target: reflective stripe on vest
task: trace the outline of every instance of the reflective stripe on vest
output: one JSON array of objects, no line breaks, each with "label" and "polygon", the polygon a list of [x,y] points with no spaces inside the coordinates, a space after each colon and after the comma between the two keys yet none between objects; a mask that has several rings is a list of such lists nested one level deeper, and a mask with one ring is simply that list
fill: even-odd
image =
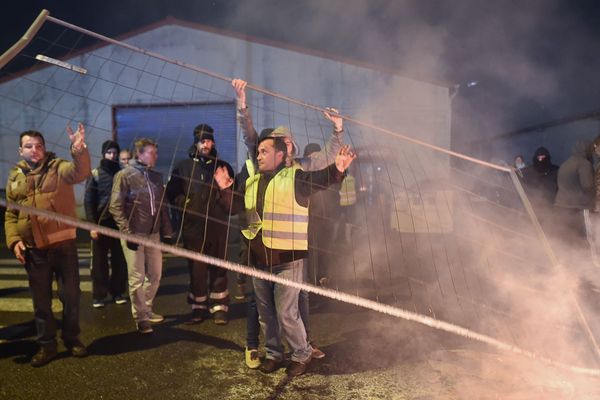
[{"label": "reflective stripe on vest", "polygon": [[353,176],[347,175],[343,180],[341,184],[341,188],[339,192],[340,196],[340,206],[348,206],[356,204],[356,195],[355,180]]},{"label": "reflective stripe on vest", "polygon": [[258,192],[258,185],[260,173],[246,180],[245,205],[248,224],[248,229],[241,231],[247,239],[253,239],[262,228],[263,244],[268,248],[283,250],[308,250],[308,208],[297,204],[295,197],[295,176],[299,166],[295,165],[284,168],[275,175],[268,184],[264,196],[262,220],[256,211],[256,200]]}]

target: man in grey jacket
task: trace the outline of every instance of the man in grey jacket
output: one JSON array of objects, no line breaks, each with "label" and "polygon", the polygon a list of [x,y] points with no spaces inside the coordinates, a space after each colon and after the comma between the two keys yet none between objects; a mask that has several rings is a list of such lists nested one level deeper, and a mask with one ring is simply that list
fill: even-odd
[{"label": "man in grey jacket", "polygon": [[[158,156],[157,144],[150,139],[142,138],[135,142],[135,160],[115,175],[109,210],[118,226],[120,231],[130,234],[135,234],[147,239],[160,242],[160,232],[166,238],[172,238],[172,230],[164,197],[164,187],[161,173],[153,170]],[[132,313],[139,332],[145,334],[153,332],[151,323],[163,322],[164,317],[152,311],[153,302],[159,286],[162,269],[162,252],[158,249],[120,240],[127,263],[129,291],[132,307]]]}]

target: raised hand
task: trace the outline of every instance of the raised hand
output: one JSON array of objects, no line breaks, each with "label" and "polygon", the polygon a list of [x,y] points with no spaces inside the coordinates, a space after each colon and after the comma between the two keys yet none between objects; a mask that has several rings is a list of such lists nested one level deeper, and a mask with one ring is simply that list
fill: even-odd
[{"label": "raised hand", "polygon": [[332,122],[334,127],[334,131],[339,132],[343,131],[343,119],[339,116],[339,112],[338,110],[333,108],[327,107],[323,114],[325,118],[326,119]]},{"label": "raised hand", "polygon": [[69,138],[72,144],[72,148],[77,151],[84,147],[85,131],[83,124],[80,122],[77,126],[77,131],[74,133],[69,123],[67,126],[66,130],[69,136]]},{"label": "raised hand", "polygon": [[340,150],[336,156],[335,160],[335,164],[338,171],[343,172],[349,167],[352,162],[356,157],[356,153],[351,149],[349,145],[344,145]]},{"label": "raised hand", "polygon": [[232,80],[232,85],[234,89],[235,90],[239,108],[246,108],[246,97],[245,90],[247,83],[247,82],[241,79],[236,78]]},{"label": "raised hand", "polygon": [[220,189],[225,189],[229,187],[233,184],[233,178],[229,176],[228,169],[224,166],[220,166],[222,167],[217,167],[214,173],[214,178],[218,185]]}]

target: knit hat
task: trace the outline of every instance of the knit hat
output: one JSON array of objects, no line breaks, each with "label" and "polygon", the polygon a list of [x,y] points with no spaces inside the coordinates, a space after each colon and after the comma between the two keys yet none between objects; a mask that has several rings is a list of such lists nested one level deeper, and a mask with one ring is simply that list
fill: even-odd
[{"label": "knit hat", "polygon": [[321,150],[321,146],[319,144],[315,143],[310,143],[305,146],[303,156],[306,157],[313,153],[317,152]]},{"label": "knit hat", "polygon": [[112,149],[116,149],[117,153],[120,153],[120,147],[118,143],[114,141],[110,140],[106,140],[102,145],[102,156],[108,152],[108,150]]},{"label": "knit hat", "polygon": [[272,134],[274,130],[273,128],[264,128],[260,133],[260,134],[258,138],[258,143],[259,143],[265,139],[271,137]]},{"label": "knit hat", "polygon": [[284,126],[277,126],[273,131],[270,136],[271,137],[286,137],[290,139],[293,145],[292,156],[294,156],[298,154],[298,147],[295,142],[293,136],[288,128]]},{"label": "knit hat", "polygon": [[195,128],[193,133],[194,135],[194,144],[198,143],[205,139],[212,140],[214,143],[214,130],[210,125],[206,124],[200,124]]}]

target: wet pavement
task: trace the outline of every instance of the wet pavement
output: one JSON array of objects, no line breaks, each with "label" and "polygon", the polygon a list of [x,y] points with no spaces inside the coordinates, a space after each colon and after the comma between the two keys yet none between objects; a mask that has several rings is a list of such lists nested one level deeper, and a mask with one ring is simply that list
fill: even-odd
[{"label": "wet pavement", "polygon": [[183,324],[190,310],[185,302],[188,278],[184,260],[172,257],[166,258],[162,283],[155,304],[155,311],[166,316],[165,322],[154,326],[154,334],[146,335],[137,334],[128,305],[110,304],[101,309],[92,309],[89,287],[89,261],[84,247],[81,251],[82,297],[81,317],[82,339],[88,346],[90,356],[82,359],[71,358],[61,344],[58,359],[41,368],[33,368],[28,364],[36,349],[31,308],[25,276],[5,253],[0,262],[0,399],[374,399],[600,399],[600,380],[553,367],[423,326],[331,301],[317,301],[316,295],[312,297],[311,322],[313,336],[327,356],[311,362],[307,374],[290,380],[283,369],[268,375],[247,368],[243,362],[245,339],[245,303],[237,301],[232,304],[229,325],[217,326],[210,320],[194,325]]}]

